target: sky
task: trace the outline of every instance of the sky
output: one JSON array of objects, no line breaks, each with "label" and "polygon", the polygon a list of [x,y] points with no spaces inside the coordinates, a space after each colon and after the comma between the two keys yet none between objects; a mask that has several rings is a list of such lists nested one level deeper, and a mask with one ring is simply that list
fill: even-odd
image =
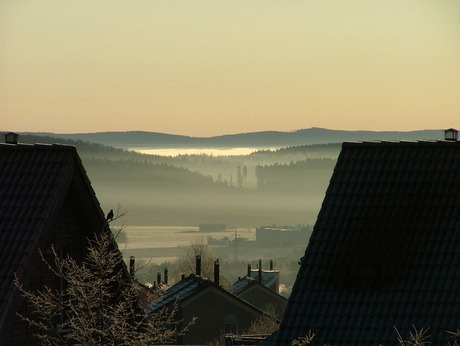
[{"label": "sky", "polygon": [[140,130],[202,137],[269,130],[286,131],[314,127],[348,130],[407,130],[460,128],[460,0],[348,0],[259,1],[255,0],[167,0],[0,0],[0,131],[65,133]]}]

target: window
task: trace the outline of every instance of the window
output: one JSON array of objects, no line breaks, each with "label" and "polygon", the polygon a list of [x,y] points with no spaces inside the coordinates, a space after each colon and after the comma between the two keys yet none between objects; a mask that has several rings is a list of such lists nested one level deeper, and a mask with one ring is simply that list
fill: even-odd
[{"label": "window", "polygon": [[226,315],[224,319],[224,334],[238,334],[238,320],[236,316],[234,315]]}]

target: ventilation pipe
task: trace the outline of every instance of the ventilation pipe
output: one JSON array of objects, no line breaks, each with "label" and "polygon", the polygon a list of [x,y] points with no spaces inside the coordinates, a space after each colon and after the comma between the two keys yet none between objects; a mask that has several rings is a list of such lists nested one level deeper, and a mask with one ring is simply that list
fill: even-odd
[{"label": "ventilation pipe", "polygon": [[196,258],[196,274],[197,276],[201,276],[201,255],[197,255]]},{"label": "ventilation pipe", "polygon": [[220,285],[220,264],[218,258],[214,263],[214,284],[218,286]]},{"label": "ventilation pipe", "polygon": [[130,256],[129,268],[129,272],[132,278],[133,277],[134,279],[135,269],[135,256]]}]

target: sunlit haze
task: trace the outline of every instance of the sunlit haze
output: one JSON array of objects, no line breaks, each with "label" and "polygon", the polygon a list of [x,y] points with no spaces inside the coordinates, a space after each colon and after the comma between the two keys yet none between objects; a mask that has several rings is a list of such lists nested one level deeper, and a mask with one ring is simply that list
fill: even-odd
[{"label": "sunlit haze", "polygon": [[153,1],[48,0],[32,1],[3,0],[0,5],[0,130],[17,131],[43,131],[61,133],[142,130],[194,136],[207,136],[268,130],[288,131],[301,128],[318,127],[349,130],[401,130],[460,128],[460,0],[395,1],[269,1]]}]

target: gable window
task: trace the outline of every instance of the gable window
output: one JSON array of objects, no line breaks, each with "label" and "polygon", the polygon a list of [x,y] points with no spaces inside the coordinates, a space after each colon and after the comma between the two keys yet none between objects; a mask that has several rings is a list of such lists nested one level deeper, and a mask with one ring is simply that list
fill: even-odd
[{"label": "gable window", "polygon": [[238,320],[236,316],[234,315],[226,315],[224,319],[224,334],[238,334],[239,331],[238,326]]}]

